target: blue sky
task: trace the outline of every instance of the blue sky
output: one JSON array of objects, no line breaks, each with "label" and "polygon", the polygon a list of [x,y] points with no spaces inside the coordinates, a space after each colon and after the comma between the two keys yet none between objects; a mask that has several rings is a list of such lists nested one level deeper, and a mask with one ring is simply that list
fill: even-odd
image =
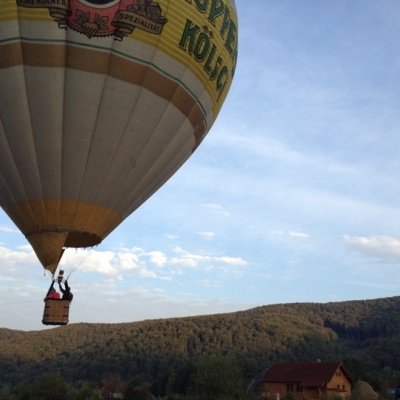
[{"label": "blue sky", "polygon": [[[70,323],[99,322],[111,323],[237,311],[274,303],[345,301],[396,296],[400,294],[400,78],[400,3],[396,0],[352,1],[236,0],[239,18],[239,58],[233,86],[217,121],[198,150],[167,184],[92,251],[67,254],[65,268],[75,297],[71,306]],[[0,212],[0,327],[25,330],[48,329],[41,324],[44,296],[50,281],[28,244],[5,214]]]}]

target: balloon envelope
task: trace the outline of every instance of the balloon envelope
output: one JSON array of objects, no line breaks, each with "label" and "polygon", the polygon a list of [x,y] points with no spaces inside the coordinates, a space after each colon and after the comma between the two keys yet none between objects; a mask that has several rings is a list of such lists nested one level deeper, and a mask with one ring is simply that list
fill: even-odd
[{"label": "balloon envelope", "polygon": [[234,0],[41,0],[0,0],[0,204],[31,244],[43,266],[54,274],[65,247],[89,247],[99,243],[173,175],[199,145],[215,120],[232,82],[237,56],[237,18]]}]

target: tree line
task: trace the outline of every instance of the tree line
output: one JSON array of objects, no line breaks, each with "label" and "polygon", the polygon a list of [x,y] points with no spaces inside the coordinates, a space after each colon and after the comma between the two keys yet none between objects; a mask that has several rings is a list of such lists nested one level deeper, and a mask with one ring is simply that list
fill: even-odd
[{"label": "tree line", "polygon": [[[151,382],[141,380],[139,376],[132,377],[127,381],[123,381],[119,375],[113,374],[107,376],[97,385],[87,381],[68,382],[57,372],[46,372],[31,384],[24,380],[14,387],[7,384],[0,385],[0,400],[87,400],[114,399],[115,394],[122,394],[125,400],[254,400],[258,399],[258,393],[247,390],[252,379],[249,365],[234,357],[211,356],[187,365],[180,370],[170,371],[161,378]],[[349,359],[344,361],[346,368],[350,370],[355,382],[359,380],[369,381],[374,388],[379,394],[380,399],[391,399],[386,389],[393,378],[400,379],[400,372],[389,369],[384,370],[380,380],[366,373],[361,360]],[[293,400],[288,397],[281,400]]]},{"label": "tree line", "polygon": [[[82,381],[96,389],[101,381],[112,375],[117,377],[126,385],[133,380],[138,383],[131,391],[144,392],[148,389],[152,395],[160,397],[172,392],[179,396],[190,396],[189,387],[194,388],[195,375],[203,363],[215,365],[223,360],[241,372],[235,381],[242,382],[242,392],[255,376],[275,361],[311,361],[318,359],[325,361],[340,361],[347,360],[354,377],[373,382],[378,389],[387,384],[384,371],[394,371],[392,379],[400,369],[400,297],[373,300],[330,303],[301,303],[264,306],[241,312],[204,316],[168,319],[119,324],[73,324],[44,331],[28,332],[0,329],[0,372],[2,389],[16,395],[16,390],[22,383],[34,393],[35,385],[49,373],[58,373],[69,389],[80,392]],[[75,398],[75,392],[67,398]]]}]

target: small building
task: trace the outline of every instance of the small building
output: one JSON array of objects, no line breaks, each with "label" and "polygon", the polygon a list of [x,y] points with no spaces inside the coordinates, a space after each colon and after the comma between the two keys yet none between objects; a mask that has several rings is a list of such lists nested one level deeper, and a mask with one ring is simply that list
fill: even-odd
[{"label": "small building", "polygon": [[323,363],[318,360],[315,362],[276,362],[256,377],[254,381],[250,386],[251,390],[256,391],[263,396],[271,399],[278,400],[284,397],[289,397],[295,400],[314,400],[322,398],[337,398],[350,399],[353,380],[342,362],[329,362]]},{"label": "small building", "polygon": [[101,381],[99,389],[100,389],[102,399],[124,399],[125,385],[121,380],[113,378],[113,379]]}]

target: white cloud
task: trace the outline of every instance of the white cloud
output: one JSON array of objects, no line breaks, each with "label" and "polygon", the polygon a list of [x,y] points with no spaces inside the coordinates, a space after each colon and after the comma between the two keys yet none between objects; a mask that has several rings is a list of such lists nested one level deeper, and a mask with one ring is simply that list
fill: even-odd
[{"label": "white cloud", "polygon": [[302,239],[305,239],[309,237],[309,234],[303,232],[297,231],[289,231],[288,234],[291,237]]},{"label": "white cloud", "polygon": [[119,267],[126,271],[136,271],[141,270],[143,266],[137,254],[130,252],[127,250],[123,252],[121,252],[121,251],[114,255],[114,256],[110,262],[118,268]]},{"label": "white cloud", "polygon": [[215,237],[215,233],[213,232],[197,232],[198,235],[207,240],[211,240]]},{"label": "white cloud", "polygon": [[193,254],[182,249],[178,247],[174,248],[174,252],[180,255],[169,260],[169,264],[190,267],[196,267],[200,265],[205,263],[209,264],[208,267],[215,267],[215,264],[221,264],[235,266],[244,266],[249,265],[247,261],[239,257],[221,256],[209,255]]},{"label": "white cloud", "polygon": [[211,257],[207,256],[192,254],[184,250],[179,247],[175,247],[174,252],[179,255],[175,257],[172,257],[168,262],[168,264],[177,266],[188,267],[196,267],[202,262],[210,261]]},{"label": "white cloud", "polygon": [[178,235],[170,234],[165,234],[165,237],[170,240],[175,240],[179,238],[179,236]]},{"label": "white cloud", "polygon": [[16,229],[9,226],[4,225],[0,225],[0,231],[7,233],[18,233],[20,232]]},{"label": "white cloud", "polygon": [[229,217],[231,214],[227,210],[226,211],[222,205],[213,203],[209,203],[205,204],[202,204],[203,207],[225,217]]},{"label": "white cloud", "polygon": [[[116,276],[119,272],[114,264],[115,258],[115,253],[111,251],[92,251],[85,261],[79,264],[79,269],[84,272],[94,272],[98,273],[102,275],[111,276]],[[67,269],[74,268],[74,265],[67,265]]]},{"label": "white cloud", "polygon": [[154,264],[159,267],[163,267],[166,264],[167,260],[167,255],[164,253],[160,251],[152,251],[147,253],[146,254],[150,257],[150,261]]},{"label": "white cloud", "polygon": [[16,249],[12,249],[2,246],[0,248],[0,261],[3,270],[6,268],[12,269],[16,268],[19,270],[39,263],[38,262],[35,254],[30,246],[21,246]]},{"label": "white cloud", "polygon": [[306,239],[310,237],[310,235],[304,232],[293,230],[286,231],[280,230],[272,230],[268,232],[270,236],[274,237],[275,238],[279,238],[288,237],[300,239]]},{"label": "white cloud", "polygon": [[241,258],[235,257],[216,257],[215,260],[223,263],[226,264],[238,266],[244,266],[248,265],[248,262]]},{"label": "white cloud", "polygon": [[344,235],[343,239],[346,245],[350,248],[359,252],[368,257],[376,258],[389,261],[396,262],[400,262],[400,240],[392,237],[386,236],[368,236],[370,237],[357,236],[353,237],[348,235]]}]

